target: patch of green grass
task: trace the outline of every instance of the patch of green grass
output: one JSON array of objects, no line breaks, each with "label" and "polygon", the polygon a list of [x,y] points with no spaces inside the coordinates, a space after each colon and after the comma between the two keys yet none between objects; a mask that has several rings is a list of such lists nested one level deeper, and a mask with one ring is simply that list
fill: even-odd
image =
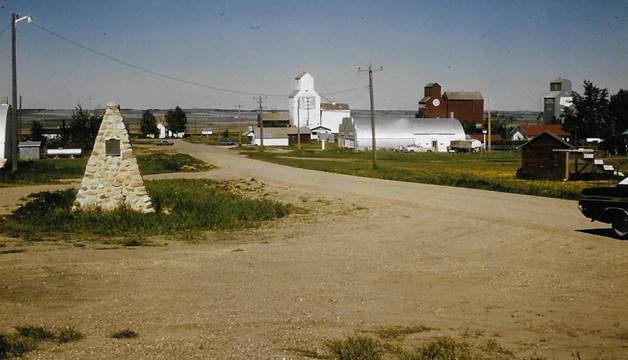
[{"label": "patch of green grass", "polygon": [[341,339],[328,340],[324,343],[326,352],[320,355],[317,351],[296,352],[305,356],[315,355],[320,358],[326,358],[342,360],[377,359],[406,360],[504,360],[517,358],[513,352],[492,339],[487,341],[479,340],[460,340],[449,337],[439,337],[428,339],[406,339],[405,335],[431,329],[422,325],[417,327],[401,327],[379,328],[372,332],[381,335],[379,340],[368,337],[348,337]]},{"label": "patch of green grass", "polygon": [[412,334],[424,332],[434,330],[433,328],[421,325],[414,325],[410,326],[398,326],[380,327],[370,332],[383,339],[388,340],[398,340]]},{"label": "patch of green grass", "polygon": [[377,360],[382,359],[383,352],[381,344],[378,340],[368,337],[361,336],[351,337],[351,336],[344,339],[333,339],[325,342],[325,346],[329,353],[331,358],[337,360]]},{"label": "patch of green grass", "polygon": [[458,341],[447,337],[443,337],[422,346],[411,352],[405,354],[402,359],[405,360],[468,360],[481,359],[478,357],[474,357],[471,352],[471,347],[467,343]]},{"label": "patch of green grass", "polygon": [[20,336],[27,337],[35,341],[51,341],[56,339],[56,335],[53,331],[40,326],[26,325],[28,326],[16,326],[15,328]]},{"label": "patch of green grass", "polygon": [[77,330],[69,325],[56,331],[39,326],[26,325],[28,326],[16,326],[15,328],[19,336],[33,340],[34,342],[49,341],[56,341],[60,343],[66,343],[80,340],[84,336]]},{"label": "patch of green grass", "polygon": [[213,168],[214,167],[187,154],[173,153],[154,152],[152,153],[137,156],[138,166],[142,175],[146,175],[163,173],[205,171]]},{"label": "patch of green grass", "polygon": [[46,159],[27,161],[20,161],[18,165],[18,172],[14,174],[8,174],[9,177],[4,184],[35,184],[55,182],[65,179],[81,178],[88,160],[88,156],[72,159]]},{"label": "patch of green grass", "polygon": [[257,200],[245,198],[224,189],[221,183],[205,180],[176,179],[170,180],[147,181],[145,184],[157,213],[143,214],[125,208],[109,211],[88,210],[82,211],[71,211],[77,190],[71,189],[61,191],[32,194],[29,201],[20,207],[11,215],[0,219],[0,232],[14,237],[27,236],[31,239],[37,239],[73,235],[95,235],[101,238],[121,237],[127,239],[137,239],[147,236],[163,234],[187,234],[194,231],[232,229],[255,226],[263,222],[283,217],[289,214],[291,207],[271,200]]},{"label": "patch of green grass", "polygon": [[24,326],[15,326],[16,334],[10,334],[0,333],[0,359],[4,359],[12,357],[19,357],[26,353],[36,349],[38,343],[45,341],[55,341],[59,343],[66,343],[79,340],[84,337],[81,333],[72,327],[66,327],[62,328],[57,331],[40,326],[26,325]]},{"label": "patch of green grass", "polygon": [[77,341],[83,338],[85,336],[84,335],[74,328],[70,326],[67,326],[58,331],[57,337],[57,341],[60,343],[65,343]]},{"label": "patch of green grass", "polygon": [[21,253],[25,252],[27,250],[23,249],[10,249],[6,250],[0,250],[0,255],[3,254]]},{"label": "patch of green grass", "polygon": [[31,339],[17,335],[8,334],[0,333],[0,359],[5,359],[11,357],[18,357],[36,348],[36,343]]},{"label": "patch of green grass", "polygon": [[[196,144],[219,145],[222,140],[222,134],[217,130],[214,134],[210,135],[197,136],[193,136],[185,137],[184,141]],[[238,133],[234,133],[232,137],[233,139],[234,135],[236,139],[231,141],[237,142]]]},{"label": "patch of green grass", "polygon": [[[0,186],[9,186],[35,184],[55,183],[61,180],[76,179],[81,179],[84,174],[85,168],[89,158],[89,154],[83,157],[71,159],[70,158],[56,159],[43,159],[35,161],[21,161],[18,165],[18,172],[15,174],[7,174],[8,178],[4,182],[0,182]],[[140,171],[143,175],[178,172],[185,172],[206,171],[214,168],[212,165],[186,154],[173,153],[158,151],[148,151],[150,152],[137,151],[136,157]]]},{"label": "patch of green grass", "polygon": [[[516,152],[472,153],[463,154],[441,153],[404,153],[389,151],[378,151],[378,168],[373,170],[370,152],[360,152],[344,149],[335,149],[328,151],[316,151],[306,150],[287,152],[279,154],[268,152],[245,152],[249,157],[284,165],[335,173],[392,180],[471,188],[570,199],[577,199],[583,188],[594,186],[610,186],[616,184],[616,181],[571,181],[567,182],[552,180],[527,180],[515,178],[516,172],[520,165],[520,154]],[[345,159],[348,161],[332,161],[335,159]]]},{"label": "patch of green grass", "polygon": [[121,339],[133,339],[139,337],[139,334],[136,332],[127,328],[117,331],[112,334],[111,335],[112,338]]}]

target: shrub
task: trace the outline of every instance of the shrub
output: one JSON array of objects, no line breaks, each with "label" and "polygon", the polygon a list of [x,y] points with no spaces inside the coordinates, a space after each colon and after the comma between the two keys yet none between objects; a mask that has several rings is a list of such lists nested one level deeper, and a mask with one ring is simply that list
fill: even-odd
[{"label": "shrub", "polygon": [[65,327],[60,330],[57,336],[57,341],[60,343],[66,343],[81,340],[84,336],[84,335],[72,327],[68,326],[69,327]]},{"label": "shrub", "polygon": [[114,332],[111,336],[112,338],[121,339],[129,339],[136,338],[140,335],[134,331],[127,328],[125,328],[125,329]]},{"label": "shrub", "polygon": [[[28,236],[32,238],[63,234],[85,234],[131,238],[161,234],[182,234],[189,231],[231,229],[253,226],[260,222],[286,216],[290,210],[288,206],[274,201],[246,199],[220,188],[219,183],[208,180],[186,180],[179,179],[145,182],[157,213],[145,214],[122,208],[111,211],[88,210],[72,211],[72,205],[76,195],[76,190],[72,189],[54,192],[44,192],[31,195],[31,200],[16,210],[10,217],[0,218],[0,231],[11,236]],[[133,240],[126,245],[138,245]]]},{"label": "shrub", "polygon": [[338,360],[377,360],[381,359],[383,354],[380,342],[369,337],[356,336],[358,337],[349,337],[343,340],[339,339],[328,340],[325,344],[325,346],[330,353],[332,358]]}]

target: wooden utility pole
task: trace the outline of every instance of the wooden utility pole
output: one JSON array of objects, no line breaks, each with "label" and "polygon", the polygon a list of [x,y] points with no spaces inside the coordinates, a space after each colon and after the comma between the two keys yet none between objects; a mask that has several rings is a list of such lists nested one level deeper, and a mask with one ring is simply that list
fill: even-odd
[{"label": "wooden utility pole", "polygon": [[491,116],[491,112],[489,108],[488,113],[488,149],[489,153],[492,152],[492,136],[491,138],[492,131]]},{"label": "wooden utility pole", "polygon": [[297,100],[297,144],[298,150],[301,150],[301,144],[300,125],[300,106],[302,98],[300,96]]},{"label": "wooden utility pole", "polygon": [[19,95],[19,101],[18,124],[18,145],[20,140],[21,142],[22,130],[22,95]]},{"label": "wooden utility pole", "polygon": [[243,130],[242,126],[240,112],[241,114],[241,105],[239,104],[237,105],[238,111],[237,119],[238,123],[238,133],[239,131],[238,142],[239,146],[243,145],[242,144],[242,134]]},{"label": "wooden utility pole", "polygon": [[11,171],[16,173],[17,169],[17,165],[18,138],[17,134],[19,130],[17,122],[17,81],[16,58],[16,20],[18,16],[16,13],[12,13],[11,20],[12,57],[12,119],[11,117],[12,125],[12,151],[11,160],[12,164]]},{"label": "wooden utility pole", "polygon": [[259,96],[255,98],[258,102],[259,108],[259,112],[258,119],[259,117],[259,122],[258,126],[260,127],[260,151],[263,152],[264,150],[264,139],[263,108],[263,96]]},{"label": "wooden utility pole", "polygon": [[374,169],[377,169],[376,144],[376,137],[374,115],[374,105],[373,82],[373,71],[384,71],[382,66],[374,70],[372,64],[369,64],[368,69],[363,69],[358,66],[358,72],[368,71],[369,75],[369,84],[370,106],[371,127],[372,131],[372,165]]}]

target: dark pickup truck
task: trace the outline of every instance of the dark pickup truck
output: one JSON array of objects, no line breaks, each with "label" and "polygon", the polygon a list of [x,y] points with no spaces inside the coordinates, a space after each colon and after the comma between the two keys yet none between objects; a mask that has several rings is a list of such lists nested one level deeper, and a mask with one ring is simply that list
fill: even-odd
[{"label": "dark pickup truck", "polygon": [[625,238],[628,234],[628,184],[620,184],[614,187],[609,187],[587,188],[582,191],[579,201],[579,208],[585,217],[612,225],[613,230],[618,237]]}]

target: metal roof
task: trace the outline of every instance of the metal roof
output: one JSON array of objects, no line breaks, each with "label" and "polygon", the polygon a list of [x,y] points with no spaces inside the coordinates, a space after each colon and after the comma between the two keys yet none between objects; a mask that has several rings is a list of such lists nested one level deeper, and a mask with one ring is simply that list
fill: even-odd
[{"label": "metal roof", "polygon": [[445,91],[443,95],[443,97],[445,97],[449,100],[483,100],[483,98],[480,92],[478,91]]},{"label": "metal roof", "polygon": [[22,142],[19,142],[18,147],[22,148],[23,147],[40,147],[41,145],[41,141],[26,141]]},{"label": "metal roof", "polygon": [[346,103],[321,103],[320,105],[320,109],[323,110],[349,110],[349,105]]},{"label": "metal roof", "polygon": [[288,111],[276,111],[274,112],[263,112],[262,115],[263,120],[266,121],[286,120],[288,121],[290,120]]},{"label": "metal roof", "polygon": [[[442,134],[461,135],[464,139],[464,130],[459,120],[454,118],[401,118],[396,120],[384,119],[375,119],[376,135],[379,138],[393,138],[408,137],[413,135],[432,134]],[[361,133],[371,138],[371,128],[370,119],[366,118],[357,118],[353,120],[359,138]]]},{"label": "metal roof", "polygon": [[426,104],[431,98],[430,96],[426,96],[422,98],[422,99],[418,102],[422,104]]},{"label": "metal roof", "polygon": [[289,135],[302,134],[311,134],[311,130],[307,127],[302,127],[299,129],[295,127],[290,127],[292,128],[286,128],[288,129],[286,133]]}]

